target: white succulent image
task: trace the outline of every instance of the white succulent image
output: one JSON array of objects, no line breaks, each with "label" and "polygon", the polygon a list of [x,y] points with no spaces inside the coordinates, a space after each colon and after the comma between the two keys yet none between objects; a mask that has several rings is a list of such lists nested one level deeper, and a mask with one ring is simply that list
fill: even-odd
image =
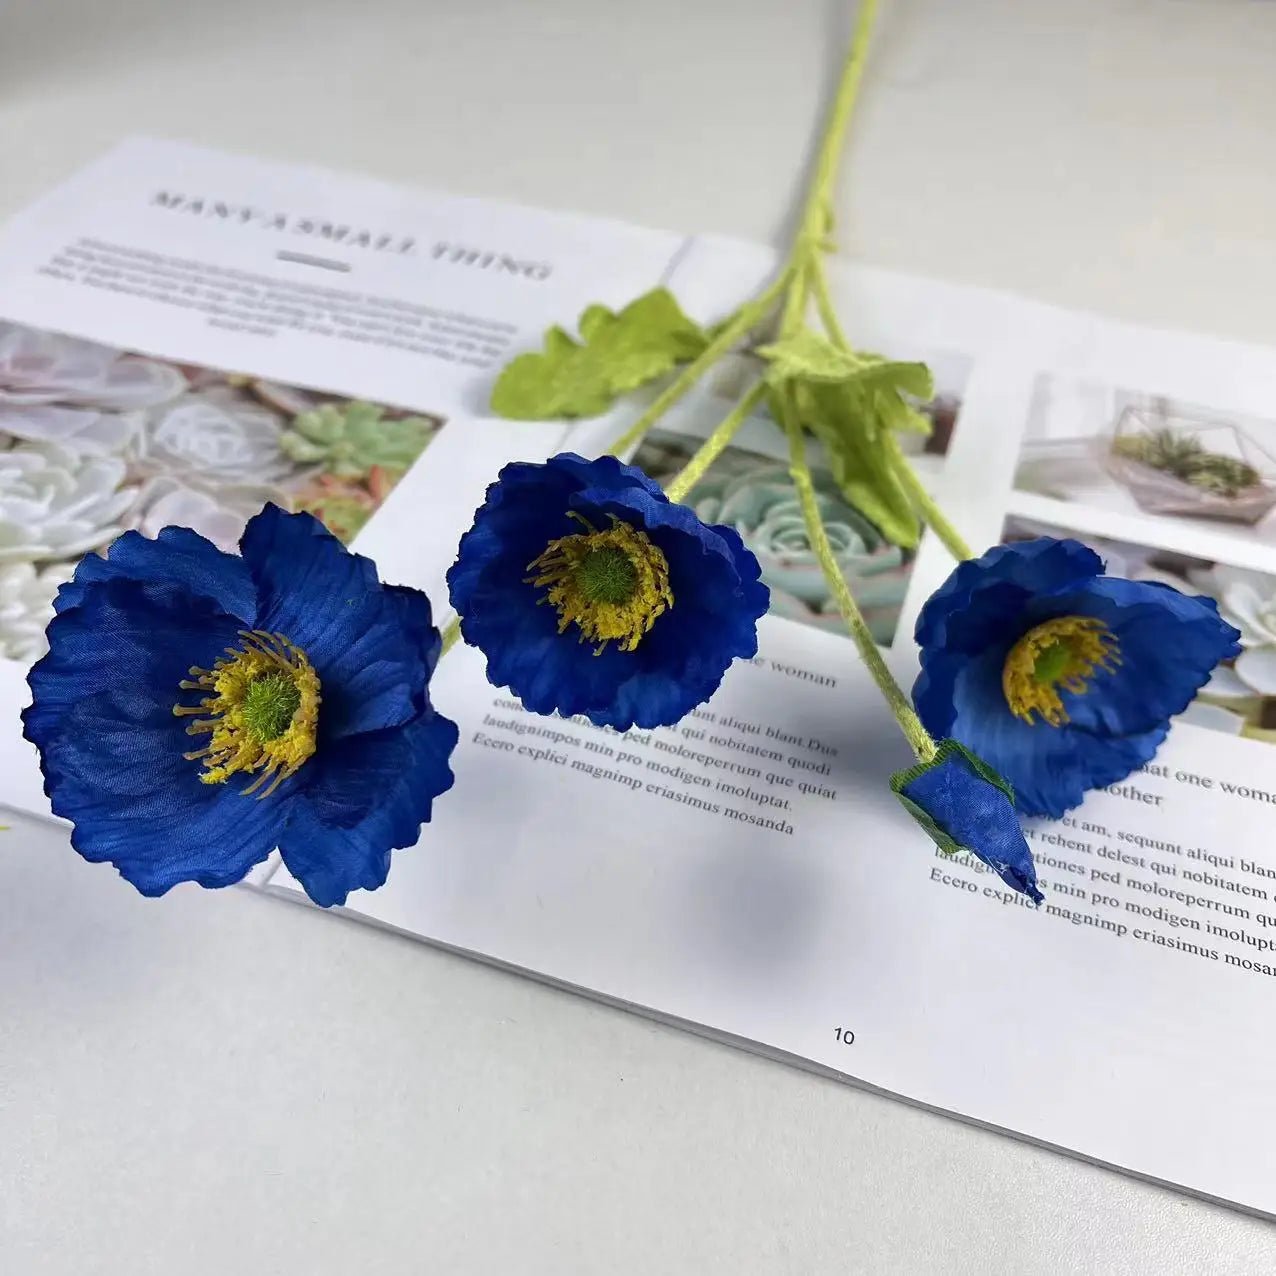
[{"label": "white succulent image", "polygon": [[161,361],[130,354],[89,341],[0,321],[0,405],[17,408],[57,404],[85,406],[105,411],[131,411],[146,408],[175,397],[186,387],[186,380],[180,369]]},{"label": "white succulent image", "polygon": [[1276,696],[1276,580],[1264,574],[1230,567],[1215,567],[1212,573],[1216,586],[1221,615],[1240,631],[1243,650],[1232,667],[1234,673],[1251,692],[1264,696]]},{"label": "white succulent image", "polygon": [[95,343],[0,322],[0,433],[23,441],[59,443],[79,451],[106,454],[121,454],[141,431],[144,410],[175,398],[187,387],[182,371],[161,361],[130,355]]},{"label": "white succulent image", "polygon": [[0,452],[0,564],[20,561],[35,562],[72,559],[106,544],[123,530],[122,517],[135,501],[136,491],[123,487],[126,470],[122,459],[78,453],[55,443],[25,444]]},{"label": "white succulent image", "polygon": [[21,561],[0,564],[0,658],[32,663],[46,651],[45,629],[53,614],[53,601],[59,587],[73,572],[74,564],[67,562],[58,562],[39,568],[28,562]]},{"label": "white succulent image", "polygon": [[1263,573],[1222,565],[1216,565],[1206,570],[1191,572],[1190,579],[1195,588],[1217,599],[1221,616],[1240,631],[1241,654],[1229,665],[1218,668],[1201,694],[1218,706],[1243,714],[1259,706],[1264,698],[1276,697],[1276,579]]},{"label": "white succulent image", "polygon": [[[95,342],[0,321],[0,661],[30,663],[42,654],[56,590],[84,555],[103,552],[117,536],[131,529],[154,539],[167,525],[190,528],[227,552],[236,552],[244,526],[266,503],[311,511],[343,540],[352,538],[443,424],[441,419],[216,369],[134,353]],[[342,427],[328,444],[296,459],[280,443],[287,433],[304,435],[320,415]],[[349,474],[350,436],[355,436],[367,465]]]},{"label": "white succulent image", "polygon": [[275,483],[301,473],[300,467],[283,454],[280,446],[283,424],[278,414],[265,406],[251,402],[229,387],[213,387],[189,393],[148,413],[146,423],[135,443],[134,465],[144,475],[166,475],[177,478],[193,478],[206,483]]},{"label": "white succulent image", "polygon": [[143,482],[124,520],[127,527],[153,538],[167,525],[191,528],[226,552],[236,552],[240,536],[247,521],[270,501],[287,508],[287,497],[277,488],[262,484],[224,484],[211,489],[170,475],[157,475]]},{"label": "white succulent image", "polygon": [[141,412],[113,412],[87,407],[70,407],[54,404],[19,407],[0,403],[0,434],[35,443],[48,442],[64,445],[78,451],[102,455],[123,455],[142,430],[143,418]]}]

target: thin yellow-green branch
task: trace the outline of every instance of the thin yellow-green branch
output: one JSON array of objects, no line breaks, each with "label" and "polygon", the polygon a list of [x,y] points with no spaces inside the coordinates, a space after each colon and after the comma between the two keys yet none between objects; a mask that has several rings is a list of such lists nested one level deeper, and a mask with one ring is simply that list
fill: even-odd
[{"label": "thin yellow-green branch", "polygon": [[818,259],[832,222],[832,188],[844,138],[856,102],[879,0],[862,0],[852,43],[846,59],[816,157],[798,229],[785,264],[771,284],[762,293],[739,309],[696,359],[692,361],[606,451],[621,455],[639,442],[666,411],[682,398],[714,363],[753,328],[765,320],[780,297],[784,296],[782,332],[791,331],[802,322]]},{"label": "thin yellow-green branch", "polygon": [[917,716],[907,696],[888,668],[851,593],[831,547],[819,508],[806,455],[803,433],[786,399],[781,397],[781,408],[784,427],[789,439],[790,470],[797,492],[809,543],[819,562],[860,656],[887,703],[919,761],[928,762],[936,756],[937,747]]},{"label": "thin yellow-green branch", "polygon": [[857,99],[877,10],[877,0],[862,0],[852,43],[847,55],[818,149],[789,259],[793,272],[782,314],[780,336],[790,336],[801,327],[812,290],[818,288],[822,271],[821,255],[827,247],[827,237],[833,226],[833,186],[847,130]]},{"label": "thin yellow-green branch", "polygon": [[937,504],[926,491],[915,471],[901,450],[898,441],[893,434],[885,433],[884,441],[892,467],[906,490],[913,507],[922,519],[936,534],[951,554],[958,562],[975,557],[969,545],[948,520]]},{"label": "thin yellow-green branch", "polygon": [[788,283],[792,272],[791,266],[786,265],[768,287],[754,299],[742,306],[723,327],[697,358],[687,365],[674,381],[660,393],[647,409],[606,451],[614,455],[620,455],[639,442],[662,415],[689,391],[702,375],[752,329],[763,320]]},{"label": "thin yellow-green branch", "polygon": [[450,622],[446,625],[442,632],[442,644],[440,654],[440,660],[455,645],[460,636],[460,615],[454,615]]},{"label": "thin yellow-green branch", "polygon": [[816,258],[811,278],[812,290],[820,321],[831,341],[837,346],[849,352],[852,348],[837,315],[829,287],[825,265],[823,258]]},{"label": "thin yellow-green branch", "polygon": [[832,189],[846,133],[857,99],[878,7],[878,0],[861,0],[855,31],[844,65],[817,154],[798,231],[798,241],[806,240],[812,249],[819,250],[832,227]]},{"label": "thin yellow-green branch", "polygon": [[[925,489],[912,466],[904,455],[894,434],[885,431],[882,438],[889,462],[904,487],[917,514],[935,533],[951,554],[959,561],[973,557],[973,552]],[[818,314],[829,337],[836,345],[849,352],[851,347],[837,316],[822,261],[817,261],[811,276],[813,293]]]},{"label": "thin yellow-green branch", "polygon": [[666,485],[665,490],[670,502],[680,502],[691,491],[722,452],[766,393],[766,384],[760,381],[747,391],[732,410],[714,430],[678,474]]},{"label": "thin yellow-green branch", "polygon": [[813,263],[818,254],[814,252],[801,253],[802,243],[795,247],[795,259],[793,273],[781,314],[779,333],[781,338],[790,336],[802,327],[806,313],[809,284]]}]

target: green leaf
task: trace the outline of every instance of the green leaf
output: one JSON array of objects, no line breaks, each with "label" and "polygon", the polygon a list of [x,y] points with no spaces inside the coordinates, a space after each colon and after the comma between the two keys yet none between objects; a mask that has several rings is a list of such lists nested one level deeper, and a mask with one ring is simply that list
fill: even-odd
[{"label": "green leaf", "polygon": [[934,395],[934,380],[930,369],[925,363],[914,361],[892,361],[873,355],[866,355],[870,363],[862,375],[873,385],[875,391],[900,396],[907,394],[923,402],[929,401]]},{"label": "green leaf", "polygon": [[878,420],[898,433],[913,433],[927,438],[932,432],[932,423],[925,415],[896,399],[884,397],[878,400],[875,408]]},{"label": "green leaf", "polygon": [[757,354],[768,362],[765,377],[769,384],[777,386],[789,381],[841,382],[856,377],[863,361],[857,356],[844,350],[810,329],[803,328],[791,335],[758,349]]},{"label": "green leaf", "polygon": [[[925,363],[889,361],[877,355],[845,350],[814,331],[804,328],[796,333],[758,350],[759,356],[767,360],[766,380],[776,386],[789,382],[855,383],[894,399],[899,408],[907,408],[907,403],[899,396],[907,394],[923,401],[929,400],[934,394],[933,376]],[[894,404],[888,410],[902,421],[903,417]],[[892,428],[916,429],[915,424],[909,423]]]},{"label": "green leaf", "polygon": [[821,441],[828,456],[832,474],[848,501],[873,522],[890,541],[909,550],[918,544],[921,528],[908,493],[896,473],[894,459],[885,446],[885,431],[930,434],[931,424],[913,405],[916,400],[928,401],[934,394],[933,377],[924,363],[891,361],[874,354],[850,351],[806,327],[758,351],[768,362],[765,378],[773,390],[791,393],[801,424]]},{"label": "green leaf", "polygon": [[596,416],[608,409],[619,395],[640,386],[699,356],[709,341],[704,331],[682,312],[672,294],[662,286],[634,300],[617,314],[600,305],[590,305],[579,319],[580,342],[558,327],[548,329],[543,353],[529,353],[516,357],[502,370],[492,390],[491,409],[497,415],[517,419],[543,419]]},{"label": "green leaf", "polygon": [[791,387],[799,420],[823,444],[833,477],[849,502],[875,524],[887,539],[905,549],[915,548],[920,540],[921,526],[910,499],[881,443],[878,421],[878,394],[855,381],[839,383],[799,382]]}]

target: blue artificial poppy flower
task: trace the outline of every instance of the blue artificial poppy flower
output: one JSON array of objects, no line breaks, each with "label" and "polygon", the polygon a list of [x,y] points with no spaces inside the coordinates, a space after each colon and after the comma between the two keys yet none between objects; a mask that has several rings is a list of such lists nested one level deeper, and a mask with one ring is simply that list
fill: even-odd
[{"label": "blue artificial poppy flower", "polygon": [[1219,661],[1238,654],[1238,631],[1221,619],[1213,599],[1187,596],[1165,585],[1107,577],[1098,554],[1074,540],[1045,537],[991,549],[980,558],[961,563],[924,606],[915,629],[922,669],[912,692],[918,714],[932,735],[959,740],[1009,781],[1021,813],[1057,817],[1081,802],[1087,790],[1113,784],[1149,761],[1167,734],[1171,718],[1185,709]]},{"label": "blue artificial poppy flower", "polygon": [[348,551],[310,514],[289,514],[270,504],[244,529],[240,557],[226,554],[189,529],[168,526],[153,541],[131,531],[114,542],[105,558],[90,554],[59,593],[48,632],[50,651],[29,673],[33,702],[23,715],[25,734],[38,748],[52,810],[73,823],[72,844],[87,861],[110,861],[141,893],[157,896],[183,880],[214,888],[235,883],[275,848],[313,901],[324,906],[343,903],[351,889],[375,889],[387,879],[391,849],[413,845],[435,798],[453,783],[448,763],[458,729],[432,708],[427,687],[441,647],[427,598],[418,591],[379,583],[373,562]]},{"label": "blue artificial poppy flower", "polygon": [[1004,882],[1039,905],[1044,900],[1037,883],[1034,861],[1013,804],[1013,793],[1004,779],[957,742],[948,739],[940,743],[936,758],[893,776],[890,784],[900,800],[941,849],[949,854],[967,850],[993,869]]},{"label": "blue artificial poppy flower", "polygon": [[672,724],[713,694],[732,660],[757,653],[756,620],[766,612],[770,592],[759,582],[760,565],[732,527],[704,525],[688,507],[670,502],[658,485],[639,470],[607,455],[593,461],[565,452],[542,464],[513,463],[502,469],[461,543],[447,580],[465,640],[485,652],[490,682],[511,688],[534,713],[578,715],[619,730]]}]

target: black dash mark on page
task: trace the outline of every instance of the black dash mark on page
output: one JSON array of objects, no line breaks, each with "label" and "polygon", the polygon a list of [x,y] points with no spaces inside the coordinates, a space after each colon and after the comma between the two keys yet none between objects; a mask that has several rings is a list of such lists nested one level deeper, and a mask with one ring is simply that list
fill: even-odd
[{"label": "black dash mark on page", "polygon": [[310,266],[340,272],[349,272],[352,268],[349,263],[286,250],[279,250],[276,254],[277,259],[288,262]]}]

